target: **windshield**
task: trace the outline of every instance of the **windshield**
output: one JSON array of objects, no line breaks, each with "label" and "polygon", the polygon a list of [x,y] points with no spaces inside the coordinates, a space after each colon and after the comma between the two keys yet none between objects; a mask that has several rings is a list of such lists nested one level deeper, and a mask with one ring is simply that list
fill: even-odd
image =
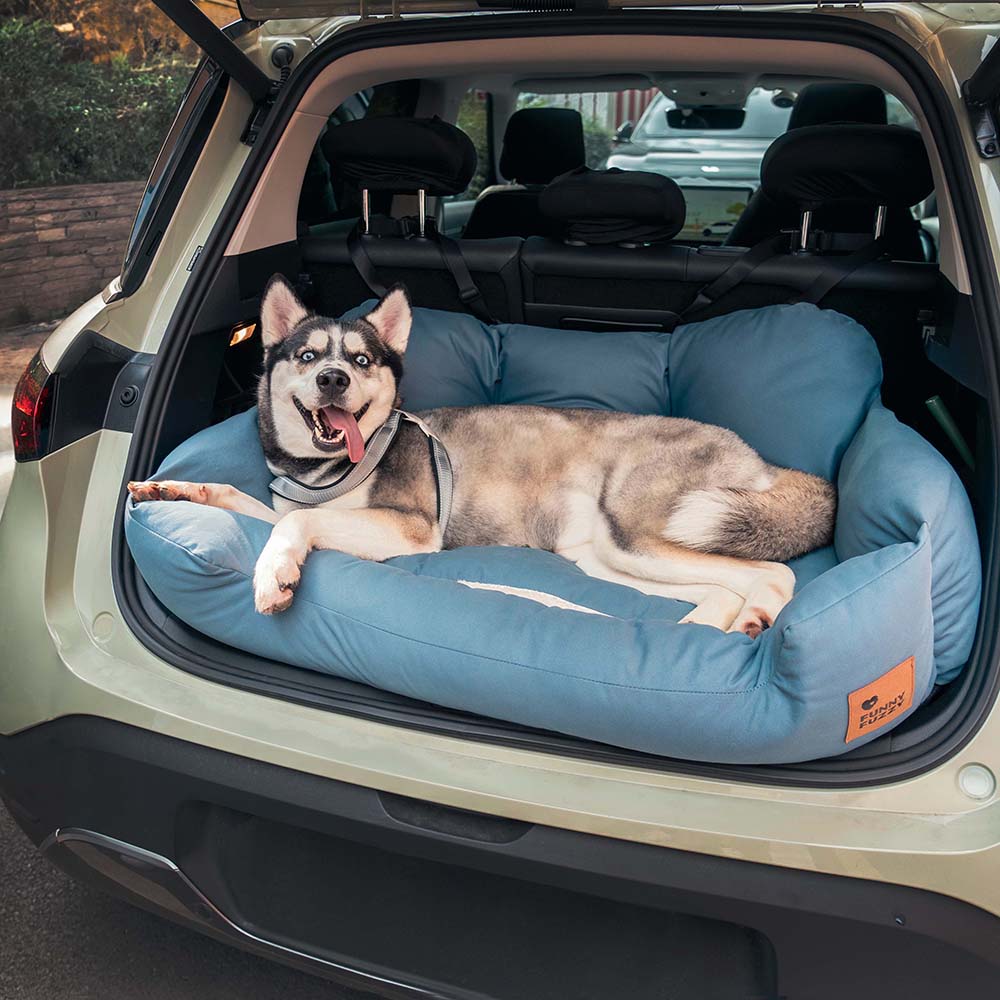
[{"label": "windshield", "polygon": [[773,102],[773,98],[781,92],[754,87],[749,96],[745,106],[746,115],[739,128],[725,129],[672,128],[668,123],[667,112],[677,107],[676,103],[661,94],[654,99],[641,118],[633,134],[633,138],[638,141],[663,138],[747,138],[774,139],[786,130],[792,107],[780,107]]}]

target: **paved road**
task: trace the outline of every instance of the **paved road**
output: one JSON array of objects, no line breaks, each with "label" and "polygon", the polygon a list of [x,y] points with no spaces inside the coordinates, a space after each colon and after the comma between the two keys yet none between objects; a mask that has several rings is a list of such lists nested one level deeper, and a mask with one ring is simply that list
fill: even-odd
[{"label": "paved road", "polygon": [[232,949],[73,882],[41,857],[0,804],[0,999],[8,1000],[220,1000],[369,1000],[373,998]]}]

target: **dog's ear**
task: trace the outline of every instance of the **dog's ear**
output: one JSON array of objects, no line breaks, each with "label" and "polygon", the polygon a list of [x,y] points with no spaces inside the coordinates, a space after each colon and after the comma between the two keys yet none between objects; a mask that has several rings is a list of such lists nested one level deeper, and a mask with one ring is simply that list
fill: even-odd
[{"label": "dog's ear", "polygon": [[412,312],[407,292],[402,285],[395,285],[386,294],[371,313],[364,317],[365,321],[372,325],[384,344],[399,354],[404,354],[412,326]]},{"label": "dog's ear", "polygon": [[286,338],[299,323],[309,315],[308,311],[299,299],[288,281],[281,274],[275,274],[270,279],[263,294],[261,306],[261,324],[262,340],[265,348],[270,348]]}]

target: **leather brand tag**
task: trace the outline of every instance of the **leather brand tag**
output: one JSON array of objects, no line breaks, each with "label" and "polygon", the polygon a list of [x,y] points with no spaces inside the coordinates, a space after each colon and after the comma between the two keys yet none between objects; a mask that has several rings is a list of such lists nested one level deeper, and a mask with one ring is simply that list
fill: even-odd
[{"label": "leather brand tag", "polygon": [[849,719],[845,743],[875,731],[900,716],[911,707],[914,693],[914,658],[911,656],[872,682],[848,694],[849,710]]}]

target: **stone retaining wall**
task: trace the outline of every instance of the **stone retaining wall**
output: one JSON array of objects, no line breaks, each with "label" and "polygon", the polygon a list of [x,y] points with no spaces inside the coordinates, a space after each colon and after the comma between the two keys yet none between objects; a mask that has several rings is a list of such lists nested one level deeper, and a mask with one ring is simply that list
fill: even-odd
[{"label": "stone retaining wall", "polygon": [[65,316],[101,289],[120,271],[125,246],[144,185],[142,181],[0,191],[0,328]]}]

